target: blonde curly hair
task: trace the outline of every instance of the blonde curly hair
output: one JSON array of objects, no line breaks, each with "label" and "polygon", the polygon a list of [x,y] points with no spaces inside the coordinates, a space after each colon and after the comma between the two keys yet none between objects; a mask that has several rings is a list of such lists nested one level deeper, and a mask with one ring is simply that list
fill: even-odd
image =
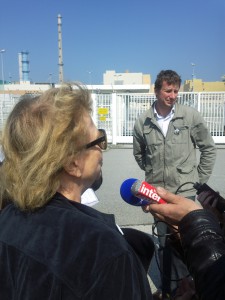
[{"label": "blonde curly hair", "polygon": [[3,132],[2,141],[2,147],[4,152],[5,158],[4,162],[0,169],[2,185],[2,190],[1,194],[11,199],[21,210],[33,210],[44,206],[56,192],[59,187],[60,174],[68,160],[76,155],[87,142],[87,129],[84,120],[84,115],[92,113],[92,102],[89,93],[86,88],[79,84],[75,84],[75,89],[68,85],[60,88],[52,88],[35,98],[22,98],[15,106],[8,118]]}]

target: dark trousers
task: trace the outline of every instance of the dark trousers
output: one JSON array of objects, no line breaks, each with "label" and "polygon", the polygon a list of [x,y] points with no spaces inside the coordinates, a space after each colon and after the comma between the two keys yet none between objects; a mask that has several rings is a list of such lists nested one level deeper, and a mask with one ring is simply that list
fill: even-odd
[{"label": "dark trousers", "polygon": [[[158,251],[160,270],[162,286],[161,285],[163,297],[167,294],[174,295],[178,287],[181,280],[182,279],[190,276],[186,265],[184,261],[183,252],[182,248],[178,239],[173,233],[171,236],[171,229],[163,222],[158,222],[156,226],[158,235],[159,245],[159,249]],[[190,200],[194,200],[195,197],[189,197]],[[156,222],[159,220],[155,220]]]},{"label": "dark trousers", "polygon": [[[179,285],[180,279],[184,278],[189,276],[189,272],[183,260],[182,251],[179,242],[175,237],[171,236],[171,231],[165,223],[160,222],[156,225],[159,238],[158,236],[159,242],[159,248],[158,253],[160,270],[162,285],[161,287],[163,296],[166,296],[166,294],[174,295],[176,290]],[[167,234],[169,236],[160,236]]]},{"label": "dark trousers", "polygon": [[131,228],[122,228],[123,233],[126,240],[131,246],[139,258],[147,274],[150,264],[151,260],[153,256],[155,248],[154,243],[151,237],[147,234],[141,231]]}]

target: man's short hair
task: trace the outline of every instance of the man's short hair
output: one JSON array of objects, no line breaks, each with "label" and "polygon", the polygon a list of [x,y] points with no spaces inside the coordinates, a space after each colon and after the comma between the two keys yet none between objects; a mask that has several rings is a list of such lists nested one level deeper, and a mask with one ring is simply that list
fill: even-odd
[{"label": "man's short hair", "polygon": [[162,70],[157,76],[155,83],[155,87],[154,87],[156,91],[162,90],[161,89],[164,81],[165,81],[169,84],[171,84],[178,85],[180,88],[181,82],[181,78],[175,71],[171,70]]}]

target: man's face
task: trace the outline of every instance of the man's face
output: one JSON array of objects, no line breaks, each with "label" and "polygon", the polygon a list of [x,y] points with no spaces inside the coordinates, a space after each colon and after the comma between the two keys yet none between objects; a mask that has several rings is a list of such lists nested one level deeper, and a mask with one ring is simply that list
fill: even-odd
[{"label": "man's face", "polygon": [[172,108],[176,101],[179,89],[179,85],[169,84],[165,81],[164,80],[162,86],[161,90],[157,91],[155,91],[156,97],[161,107],[170,108],[168,107]]}]

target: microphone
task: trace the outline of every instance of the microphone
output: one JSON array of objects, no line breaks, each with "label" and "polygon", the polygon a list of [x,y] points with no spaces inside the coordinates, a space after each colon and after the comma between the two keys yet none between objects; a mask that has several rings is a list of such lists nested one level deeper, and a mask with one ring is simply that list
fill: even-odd
[{"label": "microphone", "polygon": [[123,182],[120,188],[120,194],[123,200],[128,203],[135,206],[143,206],[148,205],[152,203],[158,203],[160,204],[167,203],[156,193],[156,189],[148,183],[134,178],[129,178]]}]

